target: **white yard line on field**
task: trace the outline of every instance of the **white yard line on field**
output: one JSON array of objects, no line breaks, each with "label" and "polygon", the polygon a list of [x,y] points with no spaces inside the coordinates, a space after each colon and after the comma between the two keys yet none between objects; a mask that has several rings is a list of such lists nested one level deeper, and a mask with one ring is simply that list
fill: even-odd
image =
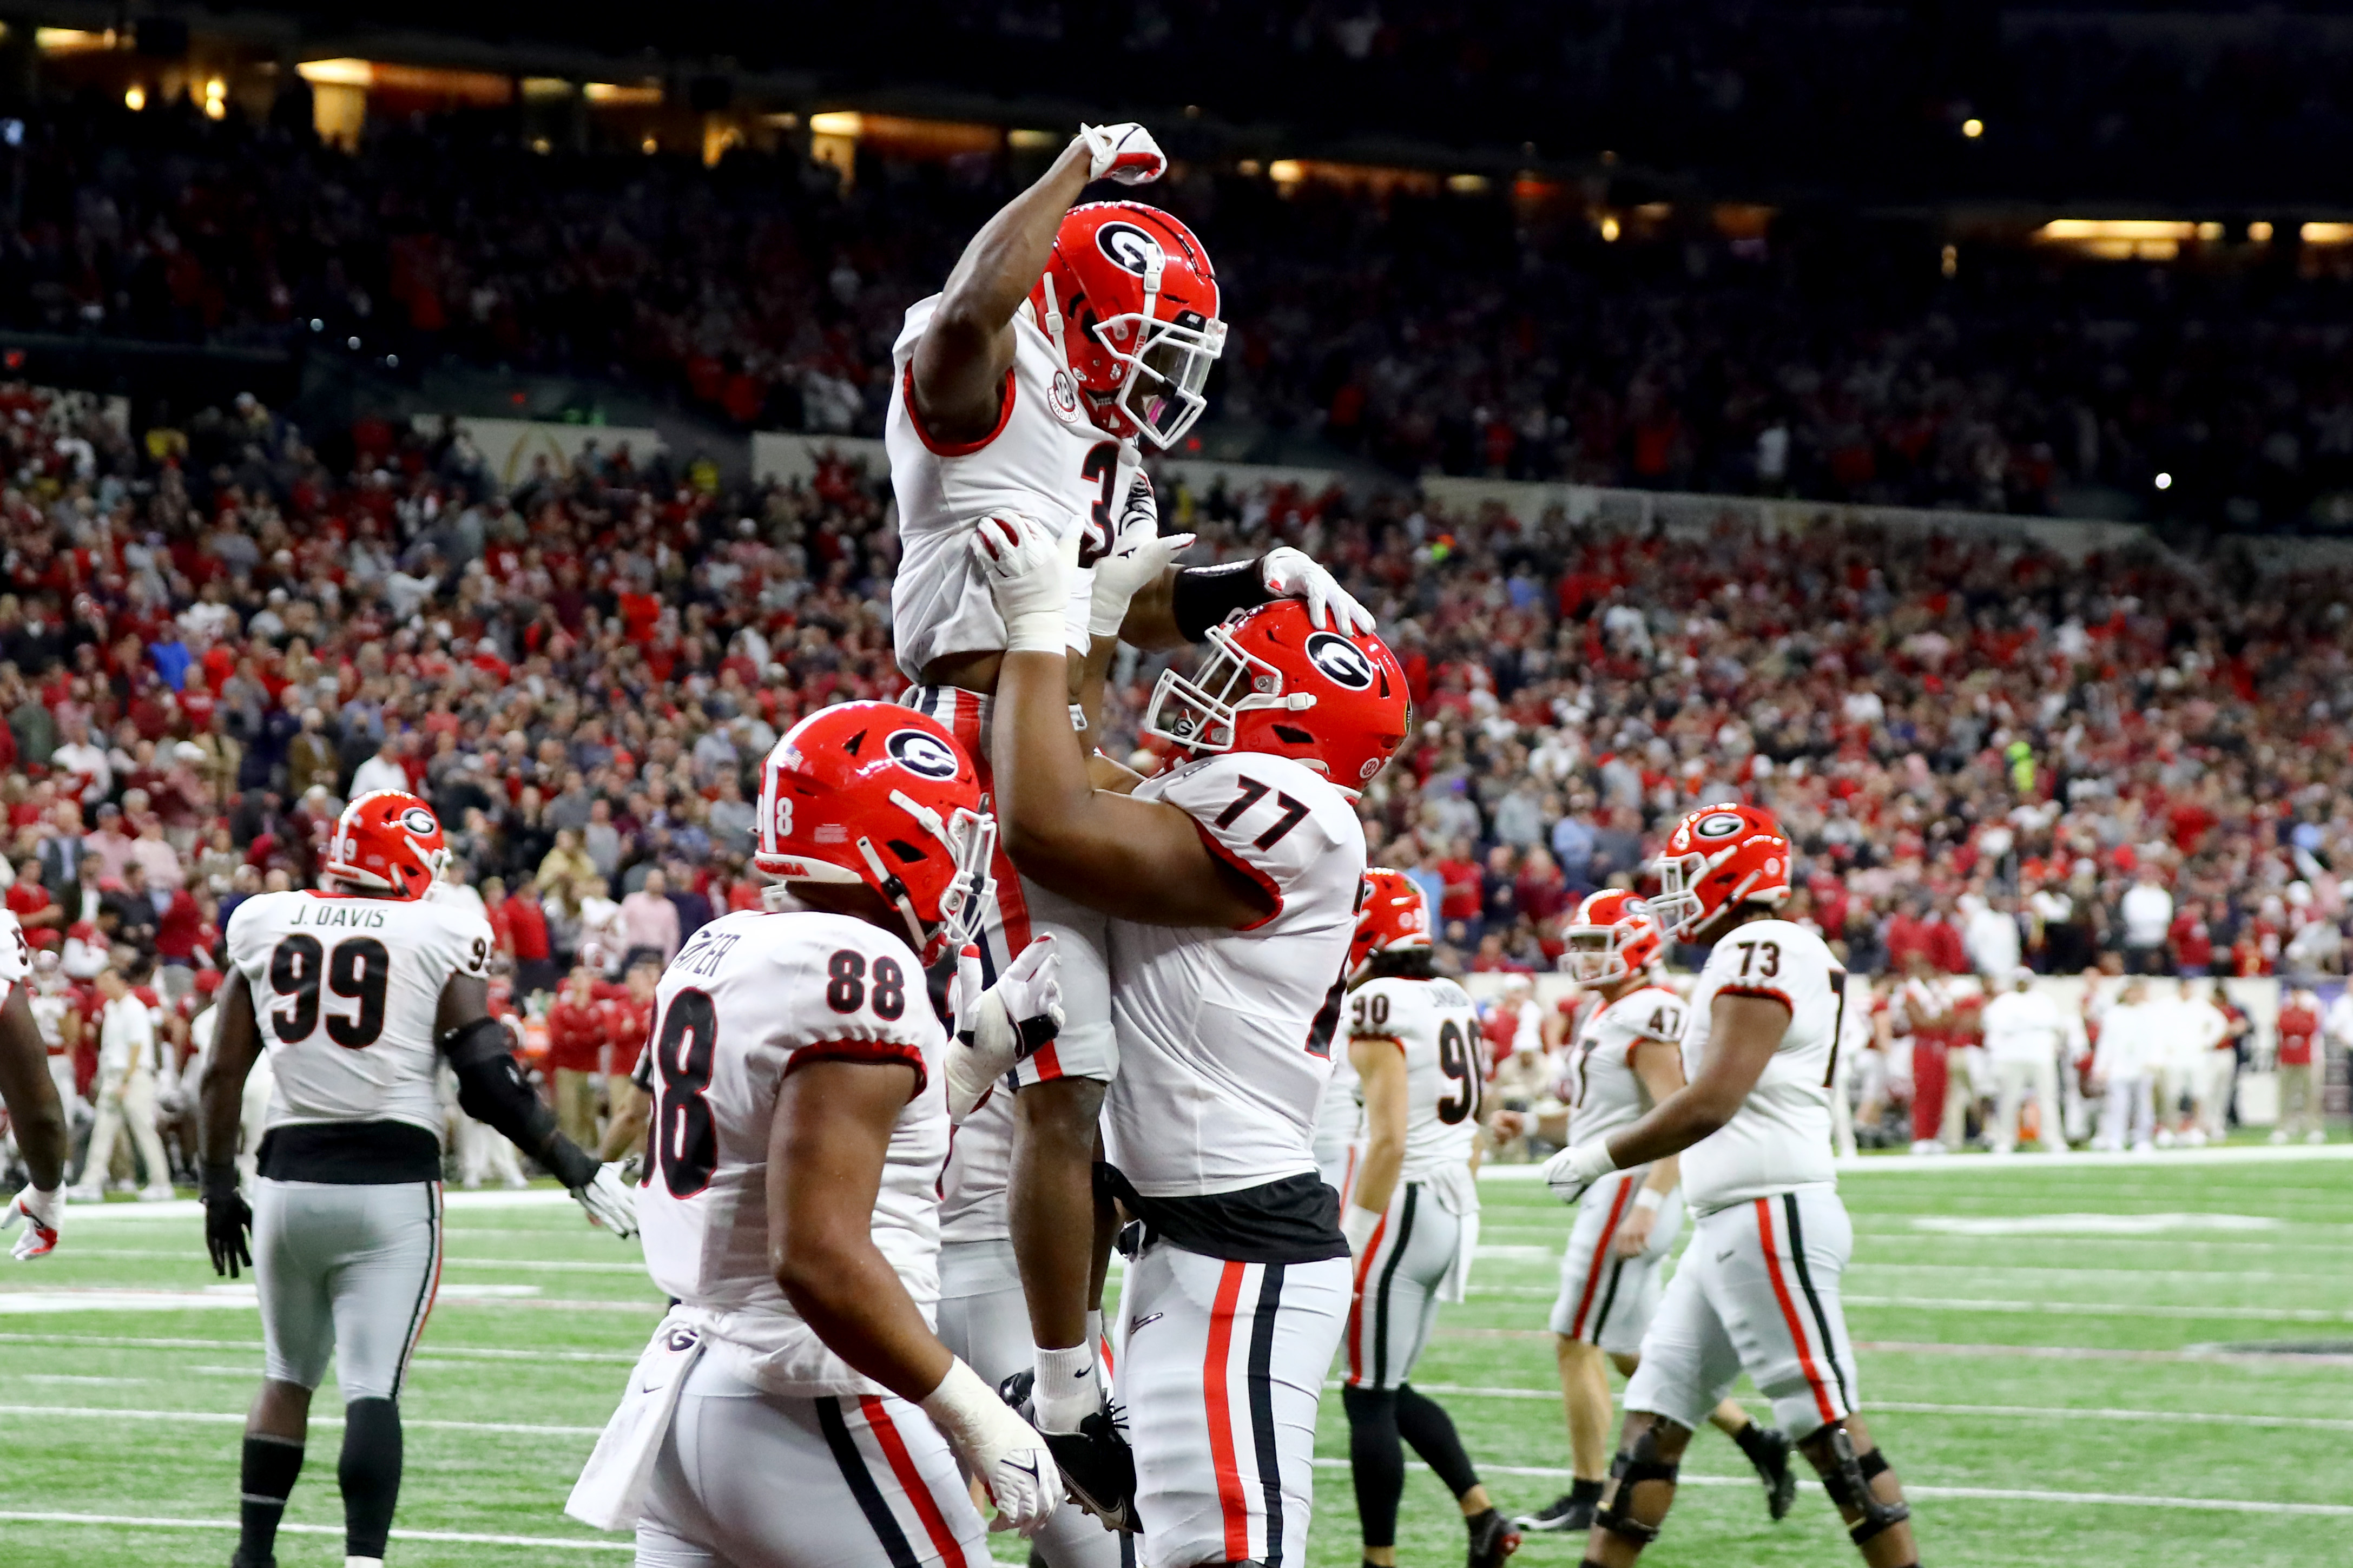
[{"label": "white yard line on field", "polygon": [[[52,1333],[0,1332],[0,1344],[84,1346],[131,1349],[263,1352],[261,1342],[234,1342],[203,1339]],[[436,1346],[428,1354],[433,1357],[458,1360],[537,1362],[550,1361],[634,1364],[641,1352],[521,1349],[499,1347]]]},{"label": "white yard line on field", "polygon": [[[147,1289],[105,1287],[64,1287],[43,1290],[0,1290],[0,1315],[66,1315],[101,1311],[153,1312],[195,1309],[258,1310],[258,1299],[254,1287],[232,1284],[193,1289]],[[439,1287],[436,1305],[444,1308],[497,1307],[571,1312],[659,1313],[663,1305],[659,1300],[638,1299],[581,1300],[541,1298],[538,1286],[445,1282]]]},{"label": "white yard line on field", "polygon": [[[1844,1304],[1853,1307],[2092,1317],[2132,1317],[2170,1320],[2222,1320],[2333,1324],[2353,1322],[2353,1311],[2316,1308],[2276,1308],[2254,1306],[2214,1306],[1965,1299],[1842,1293]],[[1502,1285],[1471,1288],[1470,1297],[1548,1298],[1557,1293],[1553,1286]]]},{"label": "white yard line on field", "polygon": [[[2001,1405],[1959,1405],[1869,1399],[1864,1404],[1865,1415],[1887,1412],[1987,1418],[2015,1418],[2172,1425],[2214,1425],[2353,1432],[2353,1418],[2167,1411],[2109,1407],[2079,1407]],[[1558,1403],[1559,1391],[1497,1386],[1415,1383],[1413,1386],[1427,1394]],[[1327,1380],[1326,1388],[1343,1386],[1338,1380]]]},{"label": "white yard line on field", "polygon": [[[85,1419],[107,1418],[147,1422],[177,1422],[204,1425],[243,1425],[248,1418],[245,1413],[15,1405],[0,1405],[0,1415],[55,1415]],[[403,1426],[451,1431],[595,1437],[604,1429],[599,1426],[467,1421],[420,1418],[403,1414]],[[340,1427],[344,1422],[340,1416],[312,1415],[310,1426]]]},{"label": "white yard line on field", "polygon": [[[1968,1173],[1973,1181],[2001,1173],[2096,1173],[2133,1166],[2257,1165],[2297,1162],[2353,1161],[2353,1143],[2342,1142],[2319,1145],[2245,1145],[2116,1153],[2080,1152],[2063,1158],[2033,1153],[1998,1158],[1989,1154],[1926,1156],[1905,1154],[1872,1154],[1836,1159],[1834,1164],[1840,1174]],[[1544,1167],[1538,1163],[1487,1165],[1479,1172],[1482,1181],[1541,1182]]]},{"label": "white yard line on field", "polygon": [[[0,1510],[0,1523],[38,1523],[158,1530],[236,1531],[241,1527],[237,1520],[207,1520],[24,1510]],[[635,1541],[523,1536],[394,1528],[389,1531],[392,1540],[580,1551],[636,1552]],[[280,1533],[342,1536],[346,1532],[343,1525],[280,1522]]]},{"label": "white yard line on field", "polygon": [[[443,1255],[444,1267],[501,1268],[527,1271],[622,1275],[646,1277],[646,1266],[639,1260],[604,1262],[579,1260],[543,1260]],[[75,1248],[73,1258],[161,1259],[202,1260],[202,1255],[190,1249]]]}]

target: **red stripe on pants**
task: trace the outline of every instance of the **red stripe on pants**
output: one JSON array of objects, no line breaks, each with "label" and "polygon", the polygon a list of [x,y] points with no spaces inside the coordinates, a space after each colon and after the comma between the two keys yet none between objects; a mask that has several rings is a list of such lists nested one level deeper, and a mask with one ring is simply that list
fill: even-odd
[{"label": "red stripe on pants", "polygon": [[1238,1466],[1228,1389],[1228,1367],[1234,1317],[1247,1264],[1230,1259],[1224,1264],[1212,1310],[1204,1363],[1205,1400],[1213,1467],[1225,1531],[1225,1553],[1229,1561],[1242,1562],[1250,1559],[1249,1514]]},{"label": "red stripe on pants", "polygon": [[1384,1211],[1362,1257],[1356,1261],[1354,1286],[1349,1315],[1345,1331],[1349,1361],[1348,1384],[1360,1384],[1362,1373],[1362,1349],[1359,1338],[1365,1288],[1372,1263],[1377,1254],[1386,1233],[1387,1215]]},{"label": "red stripe on pants", "polygon": [[[1764,1198],[1755,1199],[1760,1241],[1774,1294],[1795,1345],[1800,1367],[1814,1395],[1819,1413],[1826,1424],[1838,1419],[1838,1411],[1829,1394],[1808,1345],[1807,1337],[1786,1285],[1777,1256],[1769,1201]],[[1828,1355],[1831,1348],[1826,1344],[1823,1349]]]},{"label": "red stripe on pants", "polygon": [[1596,1244],[1588,1277],[1572,1325],[1570,1335],[1571,1339],[1581,1339],[1587,1314],[1595,1297],[1614,1235],[1636,1184],[1630,1177],[1620,1182],[1609,1215]]},{"label": "red stripe on pants", "polygon": [[964,1560],[964,1552],[924,1479],[917,1468],[881,1399],[873,1395],[861,1395],[860,1404],[870,1427],[944,1564],[960,1564]]}]

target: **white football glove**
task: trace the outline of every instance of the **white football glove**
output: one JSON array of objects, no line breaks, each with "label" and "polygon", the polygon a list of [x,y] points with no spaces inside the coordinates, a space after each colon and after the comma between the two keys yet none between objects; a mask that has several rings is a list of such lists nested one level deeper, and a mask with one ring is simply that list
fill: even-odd
[{"label": "white football glove", "polygon": [[1059,953],[1050,934],[1038,937],[1018,954],[993,986],[984,986],[979,950],[968,943],[959,954],[950,998],[955,1034],[944,1060],[951,1121],[960,1123],[987,1095],[994,1084],[1016,1065],[1053,1039],[1065,1021],[1059,983]]},{"label": "white football glove", "polygon": [[63,1205],[58,1189],[45,1192],[29,1184],[20,1189],[0,1215],[0,1233],[4,1233],[22,1221],[27,1227],[11,1249],[12,1258],[20,1261],[44,1257],[57,1248]]},{"label": "white football glove", "polygon": [[1347,592],[1325,568],[1294,547],[1283,546],[1270,552],[1261,561],[1261,583],[1274,597],[1305,600],[1313,626],[1333,631],[1369,633],[1377,628],[1374,616]]},{"label": "white football glove", "polygon": [[1139,469],[1135,472],[1113,538],[1106,542],[1103,553],[1095,564],[1090,612],[1090,633],[1095,637],[1117,637],[1134,595],[1159,578],[1174,560],[1196,541],[1192,533],[1160,536],[1155,494],[1149,477]]},{"label": "white football glove", "polygon": [[624,1239],[636,1236],[638,1228],[635,1194],[626,1183],[619,1162],[605,1163],[587,1184],[571,1190],[571,1195],[583,1206],[592,1223]]},{"label": "white football glove", "polygon": [[[1066,652],[1065,613],[1070,595],[1062,547],[1042,523],[1022,514],[1008,510],[988,513],[976,525],[969,547],[1007,627],[1007,652]],[[1073,564],[1077,537],[1074,531],[1071,542]]]},{"label": "white football glove", "polygon": [[1138,122],[1125,122],[1098,126],[1081,125],[1078,135],[1091,155],[1090,180],[1109,179],[1130,186],[1153,182],[1165,174],[1168,162],[1150,132]]},{"label": "white football glove", "polygon": [[1575,1205],[1598,1178],[1618,1168],[1608,1150],[1606,1140],[1596,1139],[1585,1143],[1563,1149],[1546,1162],[1542,1173],[1551,1192],[1563,1203]]},{"label": "white football glove", "polygon": [[956,1359],[938,1386],[920,1405],[969,1472],[982,1480],[995,1506],[1000,1523],[1029,1538],[1051,1517],[1060,1500],[1062,1485],[1056,1463],[1043,1438],[960,1359]]}]

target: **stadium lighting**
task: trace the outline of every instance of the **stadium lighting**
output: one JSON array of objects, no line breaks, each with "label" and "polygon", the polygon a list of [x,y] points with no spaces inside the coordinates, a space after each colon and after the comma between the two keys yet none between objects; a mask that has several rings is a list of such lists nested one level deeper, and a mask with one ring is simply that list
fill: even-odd
[{"label": "stadium lighting", "polygon": [[1957,246],[1947,242],[1942,247],[1940,260],[1940,270],[1943,277],[1952,279],[1957,275]]},{"label": "stadium lighting", "polygon": [[2335,222],[2313,222],[2300,225],[2299,237],[2302,243],[2310,246],[2334,246],[2353,243],[2353,224]]},{"label": "stadium lighting", "polygon": [[206,82],[205,92],[204,111],[207,117],[217,121],[225,118],[227,111],[226,94],[227,89],[223,79],[216,78]]},{"label": "stadium lighting", "polygon": [[2249,241],[2259,244],[2271,242],[2275,232],[2274,224],[2267,220],[2255,220],[2249,224],[2247,233]]},{"label": "stadium lighting", "polygon": [[2154,484],[2158,490],[2166,490],[2171,488],[2174,479],[2170,473],[2161,471],[2155,476]]},{"label": "stadium lighting", "polygon": [[649,156],[659,153],[659,146],[658,139],[649,134],[641,142],[641,153]]},{"label": "stadium lighting", "polygon": [[1981,138],[1984,132],[1984,123],[1981,119],[1971,117],[1963,121],[1960,128],[1962,135],[1967,139],[1975,140]]},{"label": "stadium lighting", "polygon": [[1599,227],[1600,237],[1606,242],[1614,242],[1620,237],[1621,227],[1619,218],[1614,215],[1606,215],[1601,218]]},{"label": "stadium lighting", "polygon": [[123,100],[126,109],[133,112],[142,111],[146,105],[146,95],[142,87],[134,83],[126,89]]},{"label": "stadium lighting", "polygon": [[301,79],[314,86],[336,86],[365,89],[373,85],[375,75],[372,63],[366,59],[353,58],[335,58],[301,62],[296,68]]},{"label": "stadium lighting", "polygon": [[1274,160],[1268,167],[1269,175],[1278,185],[1292,185],[1302,182],[1305,175],[1304,166],[1300,161],[1292,159]]},{"label": "stadium lighting", "polygon": [[863,116],[854,111],[827,111],[812,114],[809,118],[809,129],[813,135],[856,138],[861,134],[863,128]]}]

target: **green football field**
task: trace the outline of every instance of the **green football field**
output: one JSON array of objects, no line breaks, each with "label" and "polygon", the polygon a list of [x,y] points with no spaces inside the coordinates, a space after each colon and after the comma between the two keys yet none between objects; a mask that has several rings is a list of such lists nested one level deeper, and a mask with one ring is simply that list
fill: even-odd
[{"label": "green football field", "polygon": [[[2278,1160],[2250,1150],[2135,1162],[1954,1159],[1928,1167],[1883,1161],[1841,1179],[1857,1229],[1856,1261],[1844,1284],[1868,1415],[1912,1490],[1926,1563],[2117,1568],[2353,1563],[2353,1165],[2343,1146]],[[249,1289],[216,1286],[190,1205],[73,1210],[63,1251],[41,1265],[0,1268],[0,1559],[4,1567],[227,1563],[234,1542],[238,1427],[259,1372],[259,1325]],[[451,1195],[444,1284],[406,1394],[406,1478],[391,1561],[403,1565],[625,1563],[629,1545],[565,1520],[561,1503],[660,1306],[628,1247],[591,1230],[558,1194]],[[1450,1405],[1500,1503],[1516,1512],[1565,1489],[1566,1448],[1545,1321],[1568,1215],[1535,1184],[1502,1171],[1484,1181],[1485,1223],[1471,1301],[1447,1310],[1414,1383]],[[1668,1530],[1645,1560],[1662,1564],[1797,1564],[1854,1562],[1820,1491],[1809,1484],[1791,1519],[1773,1526],[1735,1448],[1703,1433]],[[334,1426],[318,1426],[279,1549],[283,1568],[340,1563]],[[1325,1402],[1311,1564],[1347,1568],[1358,1560],[1337,1397]],[[1400,1558],[1406,1564],[1460,1563],[1462,1538],[1451,1500],[1418,1468],[1409,1484]],[[1580,1542],[1535,1536],[1518,1561],[1574,1568]]]}]

